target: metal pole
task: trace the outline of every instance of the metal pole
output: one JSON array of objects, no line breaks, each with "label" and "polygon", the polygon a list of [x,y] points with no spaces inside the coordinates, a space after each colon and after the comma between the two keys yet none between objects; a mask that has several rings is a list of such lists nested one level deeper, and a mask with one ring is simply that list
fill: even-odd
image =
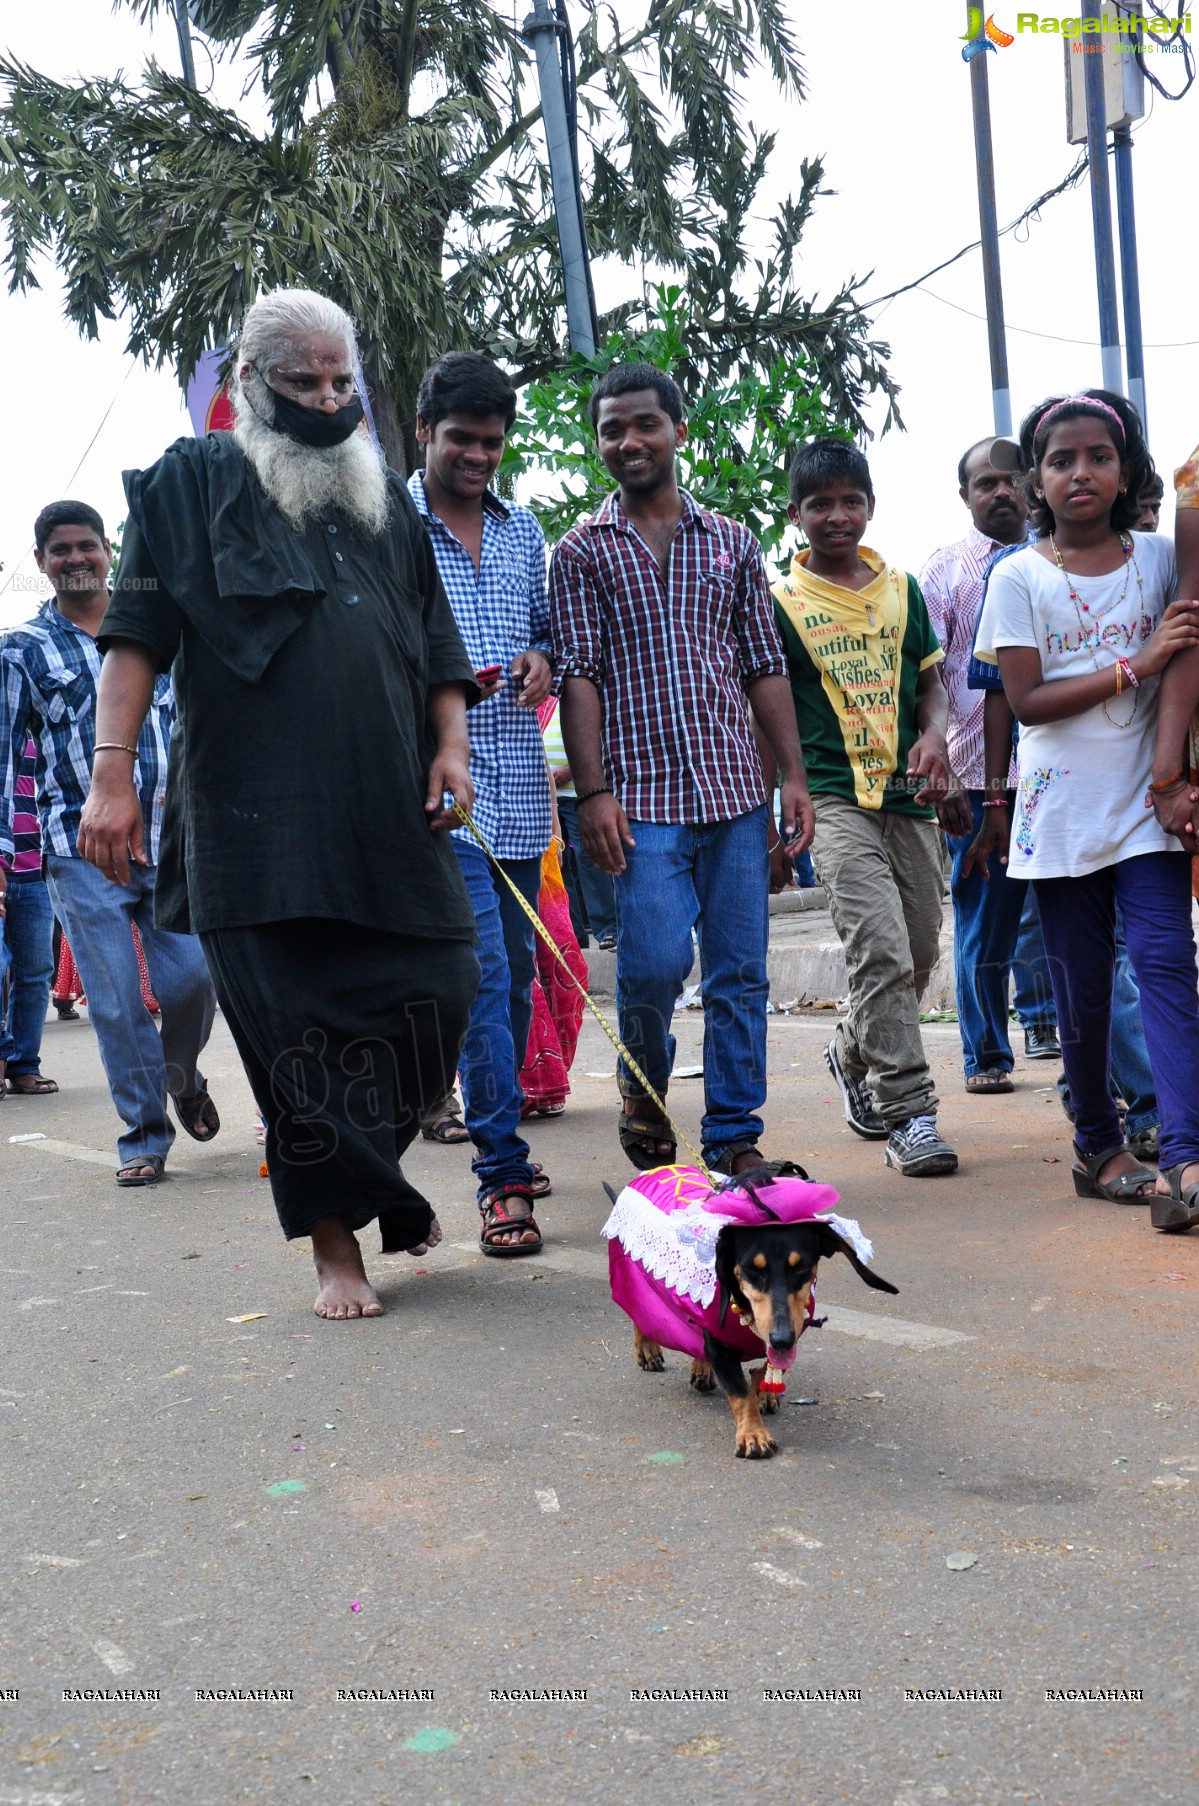
[{"label": "metal pole", "polygon": [[548,0],[533,0],[534,10],[522,26],[522,36],[535,45],[540,93],[565,291],[568,331],[572,350],[590,359],[595,353],[584,225],[578,198],[557,43],[558,25]]},{"label": "metal pole", "polygon": [[1120,252],[1124,325],[1129,399],[1136,408],[1147,431],[1143,346],[1132,161],[1132,134],[1130,126],[1126,124],[1114,129],[1117,210]]},{"label": "metal pole", "polygon": [[[969,63],[986,310],[987,316],[994,431],[998,435],[1011,435],[1012,422],[998,236],[987,58],[979,54]],[[977,9],[969,6],[971,16]]]},{"label": "metal pole", "polygon": [[[1106,101],[1100,33],[1101,18],[1100,0],[1082,0],[1081,13],[1085,25],[1080,40],[1082,48],[1088,134],[1088,155],[1099,314],[1103,388],[1123,394],[1123,382],[1107,149]],[[1096,21],[1094,32],[1085,30],[1088,19]]]},{"label": "metal pole", "polygon": [[184,80],[191,88],[196,89],[196,80],[187,7],[187,0],[175,0],[174,7],[177,33]]}]

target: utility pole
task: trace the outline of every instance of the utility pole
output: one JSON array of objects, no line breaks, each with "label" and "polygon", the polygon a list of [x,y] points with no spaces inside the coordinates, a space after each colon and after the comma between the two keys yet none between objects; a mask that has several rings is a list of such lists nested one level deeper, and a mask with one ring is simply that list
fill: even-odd
[{"label": "utility pole", "polygon": [[[1098,35],[1102,21],[1101,0],[1082,0],[1083,33],[1080,40],[1084,66],[1088,155],[1099,316],[1103,388],[1123,394],[1123,382],[1107,149],[1107,106],[1104,75],[1105,51],[1101,50],[1102,38]],[[1088,33],[1087,22],[1094,21]]]},{"label": "utility pole", "polygon": [[1132,159],[1132,129],[1126,124],[1113,130],[1126,360],[1129,399],[1137,409],[1147,433],[1144,356],[1140,301]]},{"label": "utility pole", "polygon": [[188,12],[187,0],[174,0],[175,19],[183,76],[186,84],[194,90],[196,86],[196,81]]},{"label": "utility pole", "polygon": [[534,44],[564,285],[569,339],[572,350],[590,359],[596,352],[592,296],[585,231],[577,176],[576,153],[569,124],[558,35],[566,29],[565,20],[557,19],[550,0],[533,0],[533,13],[523,22],[522,37]]},{"label": "utility pole", "polygon": [[[1011,435],[1012,419],[1000,263],[987,62],[986,54],[975,55],[969,63],[982,253],[990,367],[994,432],[999,436]],[[969,25],[978,9],[968,5]]]}]

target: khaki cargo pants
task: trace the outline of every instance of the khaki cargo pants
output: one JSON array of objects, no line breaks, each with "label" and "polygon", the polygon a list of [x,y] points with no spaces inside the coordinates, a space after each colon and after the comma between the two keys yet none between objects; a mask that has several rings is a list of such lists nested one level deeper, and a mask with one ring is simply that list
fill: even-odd
[{"label": "khaki cargo pants", "polygon": [[943,908],[942,838],[938,824],[888,811],[868,811],[840,797],[819,794],[813,798],[816,820],[813,858],[848,965],[849,1011],[836,1030],[838,1056],[845,1071],[857,1080],[868,1078],[880,1115],[891,1128],[916,1115],[934,1114],[938,1103],[920,1034],[919,1003],[938,955]]}]

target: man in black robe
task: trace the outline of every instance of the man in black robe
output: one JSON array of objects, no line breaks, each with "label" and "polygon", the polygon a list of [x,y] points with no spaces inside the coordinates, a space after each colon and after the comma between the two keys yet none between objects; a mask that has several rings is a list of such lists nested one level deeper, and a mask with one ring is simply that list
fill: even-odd
[{"label": "man in black robe", "polygon": [[247,313],[239,343],[234,432],[178,441],[151,469],[126,474],[128,515],[114,595],[97,640],[105,656],[98,698],[98,754],[79,837],[80,852],[116,882],[145,857],[141,813],[121,747],[135,744],[157,671],[173,669],[177,700],[156,896],[159,925],[199,934],[223,1010],[266,1123],[267,1166],[286,1237],[311,1237],[320,1286],[316,1314],[338,1320],[381,1313],[354,1233],[378,1216],[384,1250],[421,1252],[441,1236],[429,1204],[405,1182],[398,1164],[426,1109],[449,1089],[478,978],[472,913],[445,830],[454,824],[444,793],[471,807],[466,709],[479,695],[418,514],[363,427],[353,323],[336,304],[303,290],[262,296]]}]

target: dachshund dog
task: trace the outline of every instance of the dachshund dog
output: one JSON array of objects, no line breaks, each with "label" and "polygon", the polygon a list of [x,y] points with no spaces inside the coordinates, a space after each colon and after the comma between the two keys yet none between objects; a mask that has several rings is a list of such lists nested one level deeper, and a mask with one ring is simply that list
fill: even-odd
[{"label": "dachshund dog", "polygon": [[[865,1265],[873,1251],[855,1224],[832,1213],[839,1196],[830,1188],[809,1184],[802,1168],[784,1162],[757,1168],[716,1190],[698,1169],[672,1167],[641,1175],[620,1193],[606,1227],[613,1297],[633,1320],[636,1360],[646,1372],[664,1369],[663,1344],[692,1355],[690,1384],[701,1393],[720,1387],[729,1401],[735,1423],[735,1453],[740,1458],[768,1459],[777,1448],[761,1416],[777,1409],[778,1375],[794,1362],[798,1341],[815,1313],[813,1292],[819,1260],[843,1253],[867,1285],[894,1295],[898,1289]],[[767,1357],[745,1377],[744,1363]],[[769,1368],[777,1376],[761,1391]]]}]

